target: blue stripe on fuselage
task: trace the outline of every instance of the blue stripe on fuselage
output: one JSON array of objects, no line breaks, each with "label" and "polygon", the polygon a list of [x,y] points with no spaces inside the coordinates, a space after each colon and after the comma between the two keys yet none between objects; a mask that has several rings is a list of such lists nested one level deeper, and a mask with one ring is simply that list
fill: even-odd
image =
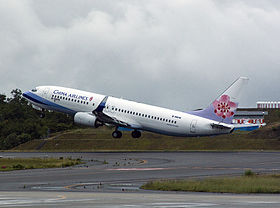
[{"label": "blue stripe on fuselage", "polygon": [[48,100],[41,97],[37,95],[30,92],[27,92],[23,93],[23,96],[31,101],[40,105],[45,105],[50,110],[56,110],[62,112],[71,114],[75,114],[77,112],[75,111],[70,109],[57,104],[49,101]]}]

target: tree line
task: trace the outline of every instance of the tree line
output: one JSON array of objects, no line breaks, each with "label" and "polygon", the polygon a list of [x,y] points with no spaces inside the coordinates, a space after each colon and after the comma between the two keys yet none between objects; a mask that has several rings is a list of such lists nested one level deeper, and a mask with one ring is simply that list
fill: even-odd
[{"label": "tree line", "polygon": [[11,91],[11,97],[7,97],[5,94],[0,94],[0,149],[3,150],[10,149],[18,145],[34,139],[40,139],[48,137],[52,133],[74,128],[73,121],[72,117],[61,113],[53,112],[50,113],[48,112],[45,113],[45,118],[40,118],[40,112],[32,108],[31,104],[28,103],[27,100],[22,97],[22,91],[19,89],[15,89]]}]

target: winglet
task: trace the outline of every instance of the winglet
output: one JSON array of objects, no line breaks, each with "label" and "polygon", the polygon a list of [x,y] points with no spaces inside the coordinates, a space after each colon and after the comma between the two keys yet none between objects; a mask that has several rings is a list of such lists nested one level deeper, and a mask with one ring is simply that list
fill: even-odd
[{"label": "winglet", "polygon": [[105,96],[105,97],[94,111],[98,112],[102,112],[105,107],[108,97],[109,96]]}]

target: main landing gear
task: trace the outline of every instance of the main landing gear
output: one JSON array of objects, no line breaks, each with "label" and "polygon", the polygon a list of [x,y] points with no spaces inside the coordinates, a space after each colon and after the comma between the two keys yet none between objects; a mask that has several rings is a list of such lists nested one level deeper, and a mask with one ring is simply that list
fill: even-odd
[{"label": "main landing gear", "polygon": [[141,137],[141,132],[137,130],[134,130],[134,132],[133,130],[131,134],[133,138],[137,138]]},{"label": "main landing gear", "polygon": [[45,109],[42,109],[40,116],[40,118],[45,118]]},{"label": "main landing gear", "polygon": [[[117,129],[112,133],[112,137],[115,138],[121,138],[122,136],[122,132]],[[133,138],[137,138],[141,137],[141,132],[137,130],[133,130],[135,131],[132,131],[131,135]]]},{"label": "main landing gear", "polygon": [[116,130],[112,133],[112,137],[115,138],[121,138],[122,136],[122,132],[121,132],[117,130]]}]

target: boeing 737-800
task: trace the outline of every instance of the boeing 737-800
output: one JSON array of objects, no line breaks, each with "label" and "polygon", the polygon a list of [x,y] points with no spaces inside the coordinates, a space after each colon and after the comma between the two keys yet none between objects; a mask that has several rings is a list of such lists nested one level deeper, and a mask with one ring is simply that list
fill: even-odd
[{"label": "boeing 737-800", "polygon": [[113,97],[69,88],[54,86],[40,86],[22,94],[31,103],[34,108],[41,110],[53,110],[73,115],[75,123],[84,125],[96,128],[103,125],[112,125],[116,127],[115,131],[111,134],[115,138],[119,138],[123,135],[119,129],[124,127],[132,130],[132,138],[139,138],[141,135],[141,131],[148,131],[167,135],[184,137],[193,136],[205,136],[231,133],[235,127],[232,123],[232,119],[237,109],[239,95],[243,87],[249,80],[244,77],[240,77],[215,100],[205,109],[201,110],[186,112],[182,112],[140,103]]}]

